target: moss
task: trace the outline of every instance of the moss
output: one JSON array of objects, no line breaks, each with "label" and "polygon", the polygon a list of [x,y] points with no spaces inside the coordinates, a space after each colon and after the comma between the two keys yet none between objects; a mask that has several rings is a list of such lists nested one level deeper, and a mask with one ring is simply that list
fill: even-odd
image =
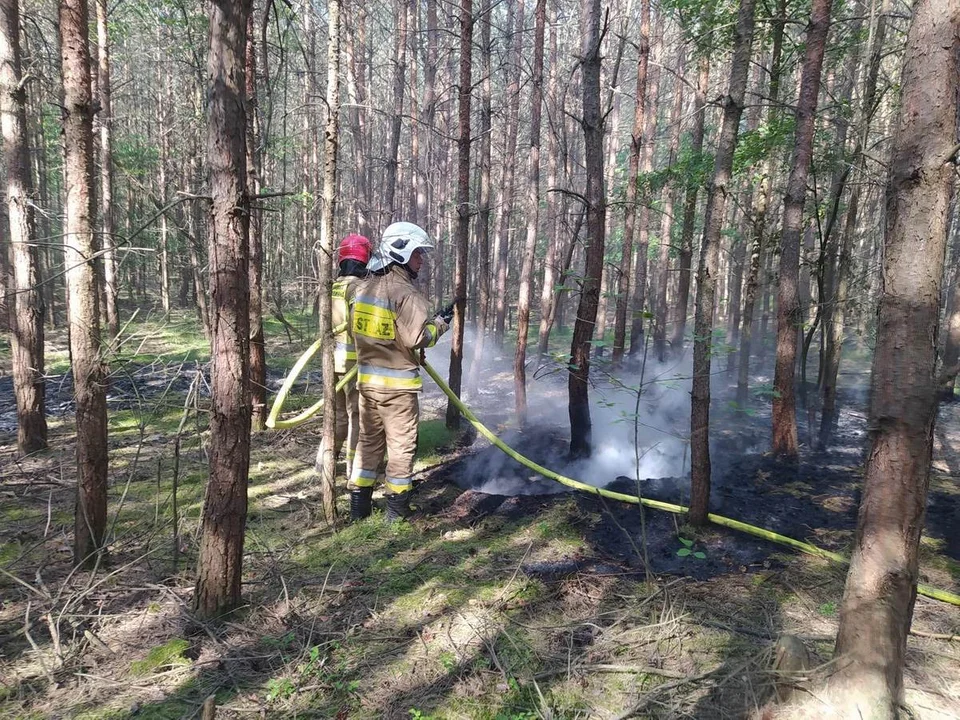
[{"label": "moss", "polygon": [[183,654],[191,647],[189,642],[180,638],[173,638],[166,643],[151,649],[146,658],[142,660],[132,662],[130,668],[132,675],[143,676],[165,669],[177,666],[191,665],[191,660]]}]

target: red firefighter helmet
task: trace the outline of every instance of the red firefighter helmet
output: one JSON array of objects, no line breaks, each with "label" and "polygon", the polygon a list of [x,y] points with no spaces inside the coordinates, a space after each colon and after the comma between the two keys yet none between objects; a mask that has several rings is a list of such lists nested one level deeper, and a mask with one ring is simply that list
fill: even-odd
[{"label": "red firefighter helmet", "polygon": [[369,261],[372,251],[372,245],[369,239],[364,236],[357,234],[349,234],[341,240],[338,249],[338,263],[351,259],[358,261],[365,264]]}]

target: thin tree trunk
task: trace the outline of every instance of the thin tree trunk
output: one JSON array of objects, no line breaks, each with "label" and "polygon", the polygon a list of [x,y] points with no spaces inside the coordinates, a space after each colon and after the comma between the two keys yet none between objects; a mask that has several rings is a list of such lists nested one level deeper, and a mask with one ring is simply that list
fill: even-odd
[{"label": "thin tree trunk", "polygon": [[[267,416],[267,403],[265,343],[262,317],[263,309],[263,220],[261,211],[251,207],[249,235],[250,322],[250,384],[252,408],[251,422],[254,430],[263,430]],[[245,88],[247,100],[246,125],[246,155],[247,187],[250,195],[256,196],[260,190],[259,141],[257,132],[256,53],[254,38],[254,12],[248,13],[245,66]]]},{"label": "thin tree trunk", "polygon": [[[654,330],[654,351],[659,361],[663,363],[666,359],[667,292],[669,281],[670,253],[673,227],[674,198],[672,189],[668,186],[663,189],[663,201],[660,231],[660,241],[658,259],[658,275]],[[675,80],[673,88],[674,100],[671,110],[669,123],[671,130],[668,159],[668,169],[676,163],[680,139],[681,116],[683,101],[683,85],[679,80]],[[684,64],[682,51],[677,57],[676,78],[682,77]]]},{"label": "thin tree trunk", "polygon": [[26,118],[26,91],[23,85],[19,33],[19,0],[1,0],[0,5],[0,122],[3,138],[3,158],[6,171],[6,204],[9,238],[12,246],[13,300],[8,306],[11,330],[11,348],[18,428],[17,445],[20,453],[25,455],[47,448],[47,429],[45,410],[43,299],[40,290],[40,263],[36,243],[33,206],[34,202]]},{"label": "thin tree trunk", "polygon": [[211,401],[209,454],[209,476],[203,508],[193,609],[202,618],[214,618],[235,608],[240,602],[243,549],[246,524],[251,412],[249,384],[249,198],[246,182],[245,58],[247,18],[251,10],[251,0],[215,0],[209,4],[210,43],[207,70],[210,79],[207,146],[212,201],[209,249],[212,334],[211,349]]},{"label": "thin tree trunk", "polygon": [[690,439],[691,445],[691,502],[689,520],[694,525],[704,525],[708,514],[711,476],[709,445],[711,388],[710,384],[713,323],[721,226],[725,213],[728,189],[744,103],[754,31],[755,0],[741,0],[735,32],[728,94],[723,100],[723,118],[711,181],[708,186],[703,236],[699,261],[695,317]]},{"label": "thin tree trunk", "polygon": [[[742,319],[742,331],[740,339],[738,370],[737,401],[739,407],[746,408],[748,401],[750,359],[752,346],[753,326],[764,241],[764,235],[772,190],[773,154],[769,153],[764,162],[758,186],[754,194],[750,212],[752,237],[750,246],[748,267],[744,287]],[[773,22],[772,35],[772,54],[768,93],[770,101],[767,117],[767,125],[772,127],[778,123],[780,114],[779,99],[782,65],[782,54],[786,15],[786,0],[778,0],[777,19]]]},{"label": "thin tree trunk", "polygon": [[[682,349],[686,328],[690,290],[690,282],[693,240],[699,187],[697,183],[689,183],[686,193],[680,243],[676,320],[670,344],[676,354]],[[699,57],[697,83],[694,99],[695,111],[692,135],[692,157],[699,159],[702,155],[705,129],[706,97],[709,84],[710,62],[710,50],[708,46]]]},{"label": "thin tree trunk", "polygon": [[67,189],[64,259],[66,263],[71,360],[76,408],[78,489],[75,518],[74,561],[89,567],[95,564],[105,541],[107,494],[107,432],[104,367],[101,357],[98,276],[95,257],[98,249],[93,228],[93,106],[91,97],[88,10],[86,0],[61,0],[59,11],[64,92],[65,177]]},{"label": "thin tree trunk", "polygon": [[[548,160],[547,183],[548,188],[546,225],[547,231],[547,248],[544,263],[544,274],[540,302],[540,320],[538,332],[538,353],[542,356],[547,355],[549,348],[549,337],[553,322],[555,307],[557,277],[556,266],[559,249],[559,205],[561,201],[557,193],[550,192],[557,186],[559,171],[559,145],[555,132],[550,132],[548,138]],[[557,60],[558,55],[557,42],[557,31],[554,26],[554,12],[548,8],[550,15],[550,57],[547,94],[550,98],[557,98],[558,75]]]},{"label": "thin tree trunk", "polygon": [[772,450],[775,455],[794,460],[798,455],[798,437],[795,404],[795,371],[798,329],[802,324],[801,310],[798,296],[800,243],[808,175],[812,157],[815,120],[826,40],[830,25],[831,0],[813,0],[807,32],[804,59],[796,111],[795,149],[784,202],[784,218],[782,231],[777,314],[777,344],[772,417]]},{"label": "thin tree trunk", "polygon": [[633,277],[633,246],[638,208],[638,192],[637,188],[645,124],[645,111],[650,50],[650,0],[641,0],[641,12],[633,127],[632,125],[625,203],[625,211],[621,261],[619,276],[621,285],[617,293],[615,326],[612,359],[615,366],[622,362],[626,346],[626,328],[627,310],[631,303],[631,291],[642,298],[644,278]]},{"label": "thin tree trunk", "polygon": [[[847,204],[844,228],[839,245],[836,276],[831,284],[833,288],[830,312],[824,326],[824,352],[820,376],[821,414],[819,433],[819,443],[822,448],[827,445],[836,429],[838,416],[837,407],[837,387],[844,337],[850,278],[851,254],[859,211],[862,182],[853,183]],[[861,121],[860,134],[850,163],[855,165],[857,176],[864,178],[866,171],[866,158],[863,152],[869,137],[869,129],[876,107],[876,95],[885,37],[889,0],[883,0],[882,5],[868,44],[870,64],[861,103]]]},{"label": "thin tree trunk", "polygon": [[498,205],[500,213],[494,251],[496,262],[496,292],[497,301],[493,340],[497,347],[503,347],[507,311],[509,303],[507,290],[510,225],[515,200],[514,193],[517,136],[520,96],[520,67],[522,60],[522,11],[517,8],[517,0],[508,0],[508,11],[507,27],[515,28],[511,55],[512,61],[508,67],[506,93],[509,105],[503,133],[506,138],[503,173]]},{"label": "thin tree trunk", "polygon": [[602,12],[600,0],[584,0],[582,8],[582,48],[580,61],[582,80],[583,113],[581,123],[584,134],[584,152],[586,171],[586,187],[584,195],[587,227],[585,269],[571,345],[571,368],[568,378],[569,415],[571,427],[570,454],[573,458],[588,457],[591,453],[592,440],[588,385],[591,344],[599,299],[601,275],[604,255],[605,195],[603,168],[603,145],[604,121],[600,105],[601,37]]},{"label": "thin tree trunk", "polygon": [[337,519],[335,477],[336,451],[335,434],[337,421],[335,395],[334,340],[332,322],[333,261],[335,249],[334,235],[337,204],[337,165],[339,141],[340,83],[340,33],[341,0],[327,0],[328,24],[326,100],[327,111],[324,136],[322,195],[322,217],[320,225],[319,279],[319,337],[326,339],[322,351],[323,391],[325,410],[323,420],[323,454],[321,460],[321,499],[324,517],[330,525]]},{"label": "thin tree trunk", "polygon": [[106,305],[105,309],[106,327],[111,349],[115,351],[119,348],[119,320],[117,274],[115,251],[113,204],[112,95],[110,69],[110,54],[107,9],[107,0],[96,0],[96,9],[99,62],[99,100],[100,104],[99,121],[101,153],[100,196],[103,260]]},{"label": "thin tree trunk", "polygon": [[[641,353],[646,341],[644,334],[644,320],[649,313],[645,310],[648,301],[649,242],[650,206],[655,196],[652,188],[648,184],[643,196],[638,200],[637,245],[635,263],[635,270],[630,303],[631,317],[629,354],[633,356]],[[640,172],[642,176],[649,177],[653,170],[654,140],[657,128],[657,113],[654,108],[659,99],[659,86],[660,68],[655,64],[650,70],[647,82],[647,107],[644,114],[644,131],[641,152]],[[655,33],[659,28],[658,38],[662,33],[662,23],[658,22],[655,28]]]},{"label": "thin tree trunk", "polygon": [[[158,137],[159,151],[158,174],[158,194],[161,206],[168,204],[167,184],[167,174],[169,159],[169,136],[172,131],[169,125],[172,104],[169,91],[170,79],[158,62],[158,83],[160,88],[157,98]],[[165,213],[160,215],[160,233],[158,253],[159,259],[159,285],[161,304],[165,317],[170,311],[170,258],[168,221]]]},{"label": "thin tree trunk", "polygon": [[[457,221],[454,291],[454,310],[448,386],[459,396],[461,389],[464,341],[469,232],[472,213],[470,205],[471,94],[472,88],[472,46],[473,24],[472,0],[461,0],[460,30],[461,48],[459,74],[458,109],[459,131],[458,145]],[[453,430],[460,429],[460,413],[451,398],[446,407],[446,428]]]},{"label": "thin tree trunk", "polygon": [[470,393],[476,390],[481,368],[485,360],[484,352],[487,338],[491,305],[490,280],[490,254],[491,176],[492,77],[491,0],[483,0],[480,22],[481,32],[480,46],[482,54],[481,59],[482,88],[479,132],[480,148],[476,230],[478,250],[478,286],[479,290],[477,328],[474,344],[474,352],[467,386]]},{"label": "thin tree trunk", "polygon": [[384,184],[384,227],[393,221],[398,204],[395,200],[399,160],[399,149],[402,126],[404,93],[406,84],[407,38],[408,17],[411,4],[409,0],[400,0],[397,5],[396,42],[393,56],[395,60],[391,123],[390,128],[390,138]]},{"label": "thin tree trunk", "polygon": [[936,409],[935,373],[938,321],[949,210],[957,145],[956,124],[960,75],[960,5],[950,0],[918,0],[908,34],[902,80],[903,95],[887,186],[886,227],[876,352],[874,357],[870,416],[871,446],[867,459],[857,533],[843,600],[835,652],[836,672],[830,682],[852,717],[898,718],[903,696],[903,664],[916,594],[919,543],[927,497]]},{"label": "thin tree trunk", "polygon": [[540,186],[540,140],[543,87],[544,38],[545,30],[546,0],[537,0],[535,11],[535,29],[533,50],[530,145],[527,185],[527,223],[518,299],[518,337],[514,361],[515,405],[519,424],[522,428],[526,423],[527,404],[526,399],[525,370],[533,271],[536,249],[539,220]]}]

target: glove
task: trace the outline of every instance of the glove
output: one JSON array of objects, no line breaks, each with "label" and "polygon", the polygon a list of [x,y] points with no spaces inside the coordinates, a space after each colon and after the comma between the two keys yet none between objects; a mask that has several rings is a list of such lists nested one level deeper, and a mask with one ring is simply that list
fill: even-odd
[{"label": "glove", "polygon": [[437,317],[442,319],[447,325],[453,320],[455,306],[455,302],[437,312]]},{"label": "glove", "polygon": [[438,337],[446,332],[449,328],[449,320],[445,318],[443,314],[438,313],[433,319],[432,321],[436,328],[438,333]]}]

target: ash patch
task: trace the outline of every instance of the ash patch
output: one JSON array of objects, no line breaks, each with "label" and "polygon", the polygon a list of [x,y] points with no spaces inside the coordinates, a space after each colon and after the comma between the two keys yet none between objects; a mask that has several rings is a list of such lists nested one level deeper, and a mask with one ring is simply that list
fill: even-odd
[{"label": "ash patch", "polygon": [[[449,466],[447,476],[461,489],[489,495],[506,496],[541,496],[570,492],[569,488],[553,480],[549,480],[513,459],[494,446],[490,446]],[[562,473],[566,464],[564,459],[568,448],[568,440],[564,432],[557,428],[549,427],[533,427],[523,431],[512,431],[503,437],[504,441],[522,455],[539,464]]]},{"label": "ash patch", "polygon": [[549,503],[540,496],[510,496],[487,494],[466,489],[454,502],[439,515],[444,518],[465,525],[472,525],[492,515],[504,517],[510,520],[534,516]]},{"label": "ash patch", "polygon": [[[719,575],[759,571],[782,566],[770,556],[783,549],[772,543],[724,529],[711,527],[688,548],[680,539],[678,532],[682,519],[670,514],[645,508],[642,523],[639,507],[618,503],[602,502],[597,498],[583,495],[578,500],[582,509],[597,518],[586,533],[587,540],[602,556],[640,572],[644,569],[645,557],[651,573],[686,576],[699,580],[705,580]],[[678,555],[683,549],[691,549],[691,554]]]}]

